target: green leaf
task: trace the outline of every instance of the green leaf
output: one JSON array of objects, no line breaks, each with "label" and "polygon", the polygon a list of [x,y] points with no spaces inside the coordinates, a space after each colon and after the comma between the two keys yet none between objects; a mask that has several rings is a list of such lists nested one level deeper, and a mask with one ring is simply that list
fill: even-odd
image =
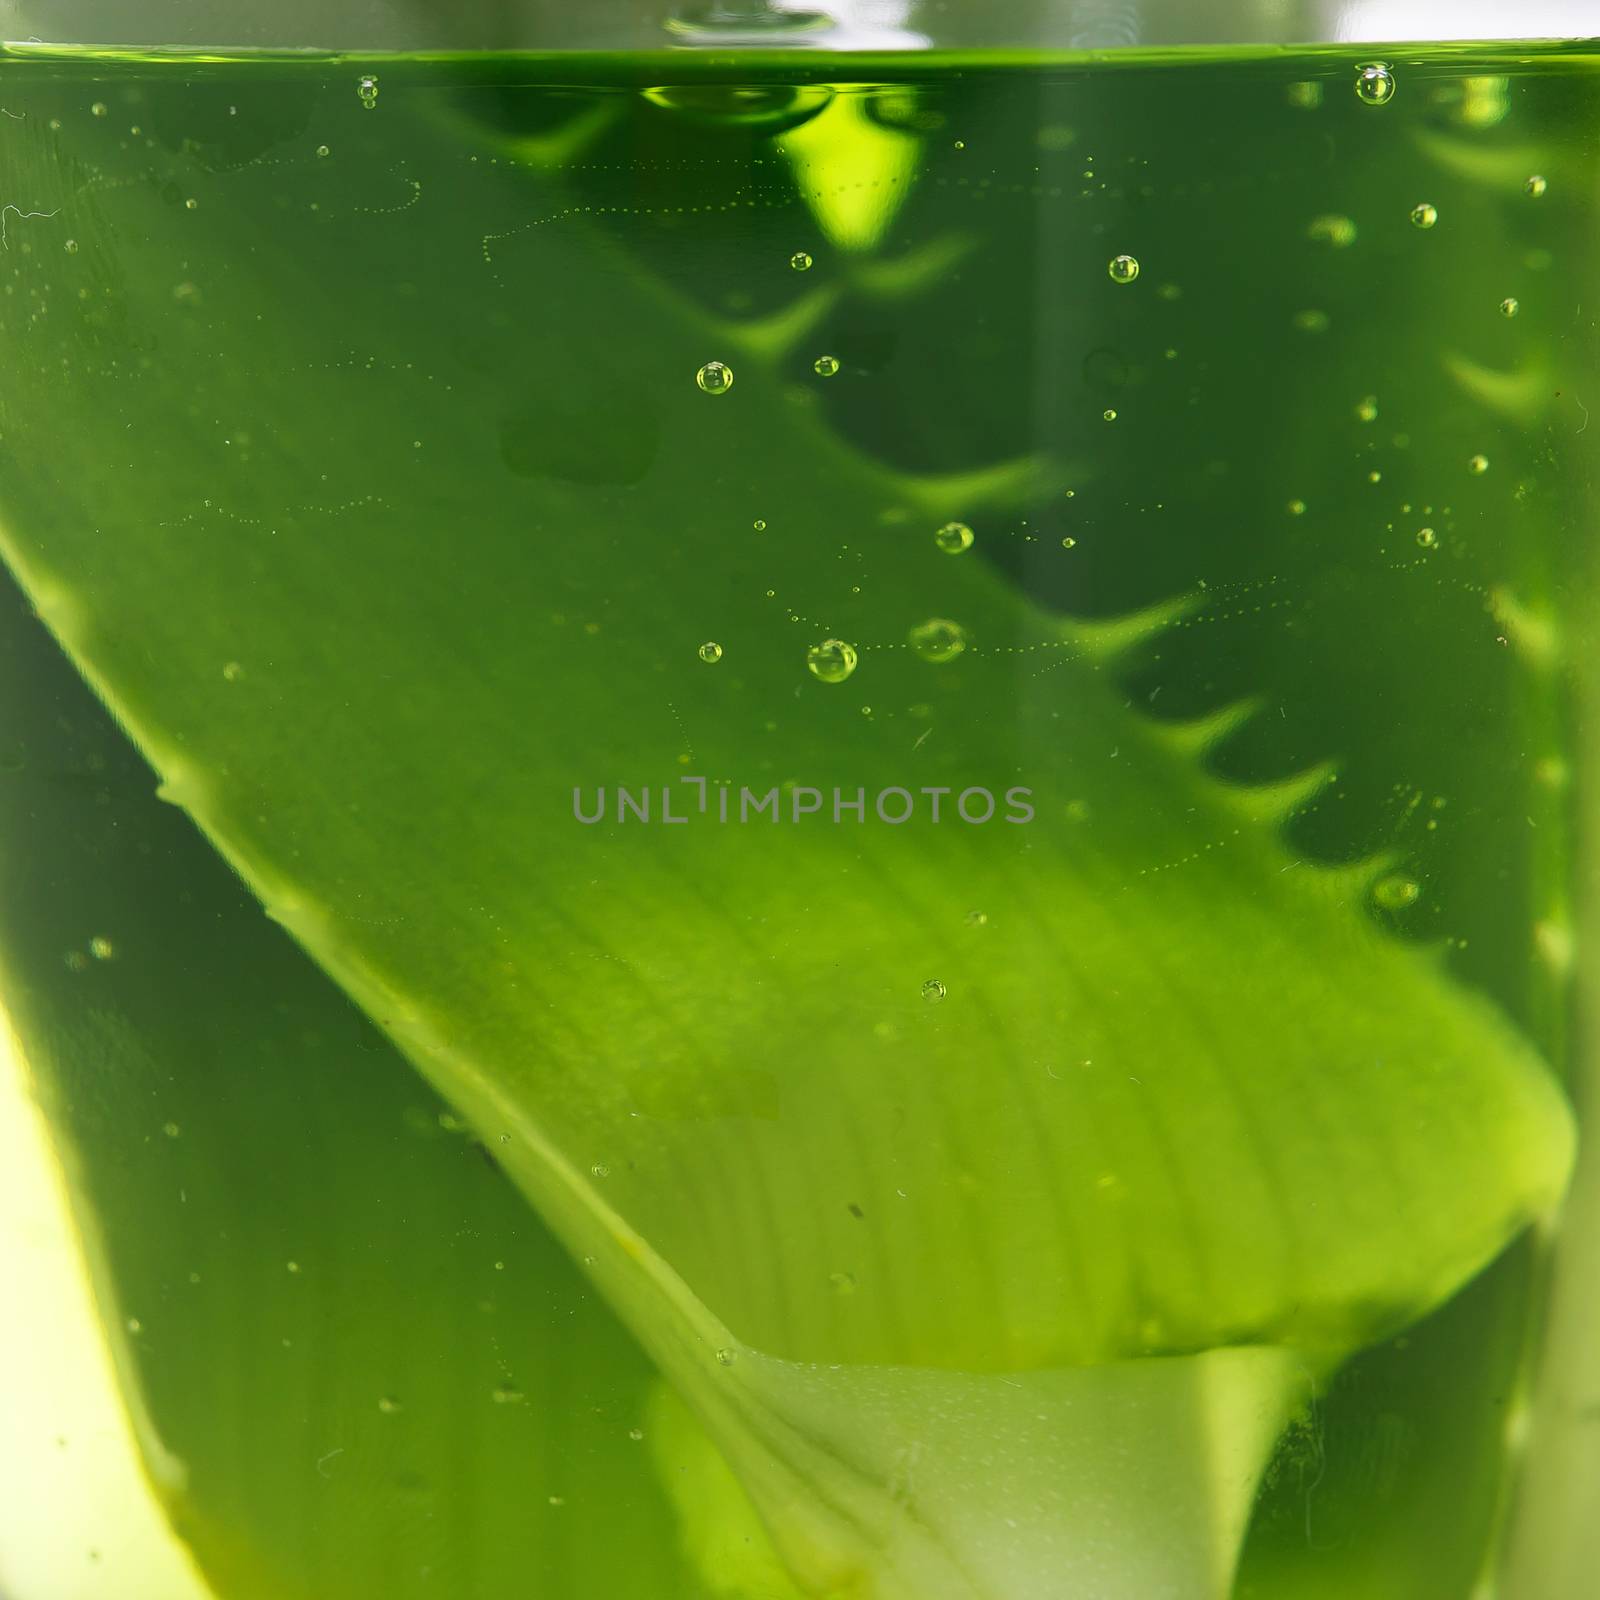
[{"label": "green leaf", "polygon": [[[1230,597],[1188,595],[1103,627],[1062,621],[985,561],[939,553],[930,530],[951,515],[995,518],[1065,475],[1063,459],[921,481],[857,456],[823,426],[796,347],[698,310],[640,270],[540,167],[488,163],[421,90],[385,89],[383,138],[351,137],[342,172],[187,164],[198,209],[169,215],[140,184],[85,184],[50,142],[7,155],[92,253],[105,293],[31,331],[29,412],[6,431],[4,553],[43,617],[193,817],[282,924],[470,1122],[590,1275],[718,1444],[802,1585],[865,1600],[1034,1600],[1096,1573],[1103,1600],[1204,1600],[1224,1593],[1258,1473],[1288,1415],[1340,1359],[1438,1306],[1559,1197],[1571,1156],[1570,1118],[1535,1049],[1432,954],[1398,939],[1367,902],[1383,860],[1327,871],[1288,850],[1280,826],[1329,793],[1320,768],[1268,788],[1224,784],[1202,766],[1249,708],[1162,728],[1131,708],[1113,670],[1121,653],[1220,616]],[[1031,789],[1037,822],[577,824],[573,789],[674,786],[682,774],[740,787]],[[807,676],[807,646],[844,637],[862,662],[845,687]],[[938,665],[905,645],[930,617],[957,621],[970,648]],[[316,225],[285,232],[275,195],[319,196]],[[726,397],[699,392],[693,374],[712,358],[736,369]],[[760,133],[721,131],[729,162],[749,161]],[[246,134],[266,90],[230,83]]]},{"label": "green leaf", "polygon": [[[0,684],[8,766],[0,788],[0,829],[11,844],[0,872],[0,952],[8,1009],[71,1181],[92,1279],[149,1481],[220,1600],[356,1600],[368,1596],[624,1593],[648,1570],[652,1596],[688,1600],[701,1594],[653,1461],[653,1370],[495,1165],[495,1139],[481,1145],[257,907],[184,817],[156,801],[150,773],[12,593],[6,594]],[[128,1600],[167,1600],[119,1559],[130,1513],[92,1502],[80,1524],[48,1524],[54,1564],[40,1594],[68,1593],[95,1577]],[[86,1416],[45,1443],[54,1454],[87,1464],[102,1425]]]}]

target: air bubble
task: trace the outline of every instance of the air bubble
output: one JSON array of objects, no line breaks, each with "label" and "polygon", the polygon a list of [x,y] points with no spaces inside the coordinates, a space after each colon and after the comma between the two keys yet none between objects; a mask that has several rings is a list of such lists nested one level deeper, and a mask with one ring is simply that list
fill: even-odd
[{"label": "air bubble", "polygon": [[1396,873],[1383,876],[1372,888],[1372,898],[1375,904],[1382,909],[1390,911],[1403,910],[1415,904],[1421,896],[1421,886],[1415,879],[1403,874]]},{"label": "air bubble", "polygon": [[379,1398],[377,1405],[378,1410],[385,1415],[397,1414],[402,1408],[401,1403],[393,1396],[386,1395]]},{"label": "air bubble", "polygon": [[1530,197],[1539,198],[1546,193],[1548,186],[1546,178],[1538,174],[1534,174],[1525,179],[1524,190]]},{"label": "air bubble", "polygon": [[1063,537],[1061,541],[1061,548],[1069,550],[1076,547],[1077,541],[1075,537],[1069,535]]},{"label": "air bubble", "polygon": [[1421,230],[1430,230],[1437,224],[1438,214],[1436,207],[1430,203],[1424,202],[1414,206],[1410,213],[1410,222],[1417,228]]},{"label": "air bubble", "polygon": [[69,238],[64,245],[65,252],[69,254],[78,254],[80,247],[78,241]]},{"label": "air bubble", "polygon": [[96,960],[109,961],[115,958],[116,950],[112,940],[103,936],[92,937],[89,943],[89,952]]},{"label": "air bubble", "polygon": [[243,676],[243,667],[238,661],[229,661],[222,667],[222,675],[225,680],[230,683],[239,681]]},{"label": "air bubble", "polygon": [[103,118],[108,115],[108,107],[106,103],[97,101],[92,104],[90,108],[92,115],[97,118]]},{"label": "air bubble", "polygon": [[836,1294],[843,1295],[853,1294],[857,1286],[857,1281],[854,1275],[847,1271],[836,1271],[829,1274],[828,1279],[830,1285]]},{"label": "air bubble", "polygon": [[828,377],[836,375],[840,369],[840,363],[837,358],[831,355],[825,355],[817,357],[813,364],[813,369],[819,376]]},{"label": "air bubble", "polygon": [[364,108],[370,110],[375,108],[379,92],[379,85],[376,76],[367,75],[359,79],[357,89],[360,102]]},{"label": "air bubble", "polygon": [[765,531],[767,527],[767,522],[763,519],[754,519],[752,526],[755,532],[760,532]]},{"label": "air bubble", "polygon": [[1431,549],[1437,547],[1438,539],[1435,530],[1431,527],[1422,527],[1416,534],[1416,542],[1420,548]]},{"label": "air bubble", "polygon": [[948,662],[965,650],[968,642],[965,630],[959,623],[941,618],[932,618],[912,628],[908,636],[912,650],[924,660],[935,663]]},{"label": "air bubble", "polygon": [[734,382],[734,374],[731,367],[720,361],[710,361],[703,365],[696,374],[696,385],[704,392],[711,395],[722,395],[730,392]]},{"label": "air bubble", "polygon": [[602,1163],[597,1163],[591,1166],[591,1174],[596,1179],[604,1179],[608,1177],[610,1173],[609,1167]]},{"label": "air bubble", "polygon": [[1307,503],[1302,499],[1297,498],[1289,501],[1286,506],[1287,512],[1293,516],[1303,516],[1307,509]]},{"label": "air bubble", "polygon": [[719,663],[723,656],[723,650],[720,644],[714,641],[707,641],[699,646],[698,653],[699,659],[705,663],[712,664]]},{"label": "air bubble", "polygon": [[1520,309],[1520,302],[1514,297],[1507,297],[1500,303],[1499,310],[1502,316],[1508,319],[1516,317]]},{"label": "air bubble", "polygon": [[1471,456],[1467,464],[1469,472],[1475,475],[1483,475],[1488,469],[1490,464],[1487,456],[1479,453]]},{"label": "air bubble", "polygon": [[797,251],[790,257],[789,264],[794,271],[803,272],[810,270],[814,264],[814,259],[807,251]]},{"label": "air bubble", "polygon": [[1106,408],[1102,413],[1103,420],[1110,422],[1116,420],[1118,413],[1114,408]]},{"label": "air bubble", "polygon": [[1120,284],[1131,284],[1139,277],[1141,269],[1140,264],[1136,258],[1129,254],[1119,254],[1111,259],[1108,265],[1108,274],[1113,281]]},{"label": "air bubble", "polygon": [[807,653],[807,666],[813,676],[823,683],[836,684],[846,681],[855,671],[858,661],[857,652],[853,645],[838,639],[828,639],[810,648]]},{"label": "air bubble", "polygon": [[947,995],[947,987],[942,981],[935,978],[931,978],[924,982],[921,988],[921,993],[924,1001],[930,1004],[935,1004],[943,1001]]},{"label": "air bubble", "polygon": [[499,1385],[492,1392],[492,1399],[495,1404],[504,1405],[514,1405],[523,1403],[525,1396],[523,1392],[511,1385]]},{"label": "air bubble", "polygon": [[1355,409],[1355,414],[1358,420],[1364,423],[1370,423],[1376,420],[1379,414],[1378,403],[1376,397],[1370,395],[1363,398],[1357,405]]},{"label": "air bubble", "polygon": [[315,155],[319,158],[326,158],[332,153],[329,145],[323,144],[316,147]]},{"label": "air bubble", "polygon": [[168,1121],[163,1126],[163,1134],[170,1139],[178,1139],[181,1135],[181,1127],[176,1121]]},{"label": "air bubble", "polygon": [[951,521],[938,529],[934,536],[938,548],[948,554],[957,554],[968,550],[974,544],[974,533],[970,526],[958,521]]},{"label": "air bubble", "polygon": [[719,1364],[725,1367],[731,1367],[736,1359],[736,1350],[727,1347],[716,1350],[716,1359]]},{"label": "air bubble", "polygon": [[1358,70],[1355,88],[1357,96],[1364,104],[1379,106],[1386,104],[1394,97],[1397,82],[1389,67],[1381,63],[1371,63],[1361,66]]},{"label": "air bubble", "polygon": [[628,1435],[629,1439],[635,1442],[640,1442],[645,1438],[644,1429],[636,1427],[629,1430]]},{"label": "air bubble", "polygon": [[967,912],[964,921],[968,926],[977,927],[986,926],[989,920],[986,912],[977,909]]}]

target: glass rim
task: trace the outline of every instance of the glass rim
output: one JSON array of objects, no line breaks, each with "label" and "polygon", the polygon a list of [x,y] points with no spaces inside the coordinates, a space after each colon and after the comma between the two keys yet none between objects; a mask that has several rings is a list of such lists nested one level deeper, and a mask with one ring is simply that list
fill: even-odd
[{"label": "glass rim", "polygon": [[1349,0],[8,0],[3,1],[4,51],[21,55],[54,49],[375,54],[501,51],[512,53],[781,51],[798,53],[1030,50],[1053,54],[1216,48],[1347,46],[1361,48],[1480,43],[1495,46],[1600,42],[1600,6],[1592,0]]}]

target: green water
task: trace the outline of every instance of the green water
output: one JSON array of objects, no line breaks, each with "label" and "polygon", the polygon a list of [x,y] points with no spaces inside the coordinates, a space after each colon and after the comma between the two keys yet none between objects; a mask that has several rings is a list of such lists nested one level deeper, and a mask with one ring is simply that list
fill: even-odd
[{"label": "green water", "polygon": [[[1524,1472],[1553,1267],[1529,1200],[1450,1239],[1453,1207],[1405,1187],[1455,1125],[1450,1091],[1369,1140],[1360,1108],[1459,1025],[1440,1063],[1500,1054],[1568,1083],[1584,1070],[1575,1020],[1589,674],[1599,76],[1580,50],[1490,48],[1105,58],[689,54],[626,57],[329,60],[73,58],[19,53],[0,61],[0,518],[25,593],[7,600],[0,774],[6,999],[57,1125],[142,1438],[174,1523],[221,1599],[788,1596],[780,1558],[651,1363],[683,1387],[795,1565],[824,1535],[791,1544],[782,1497],[681,1377],[589,1227],[556,1188],[566,1168],[679,1274],[809,1429],[854,1439],[786,1364],[961,1376],[925,1404],[975,1418],[917,1489],[897,1456],[889,1497],[1008,1521],[981,1423],[1023,1385],[1047,1429],[995,1423],[1003,1447],[1049,1465],[1073,1460],[1076,1374],[1235,1347],[1292,1352],[1261,1462],[1240,1467],[1237,1552],[1224,1534],[1136,1589],[1053,1554],[1047,1503],[1015,1535],[966,1532],[983,1600],[1578,1600],[1563,1566],[1516,1555],[1539,1478]],[[61,1533],[62,1588],[126,1596],[92,1526]],[[1423,1001],[1341,965],[1353,949],[1429,974]],[[864,1417],[916,1407],[894,1386],[852,1391]],[[1438,1178],[1444,1193],[1493,1190],[1493,1162]],[[857,1574],[826,1593],[909,1600]]]}]

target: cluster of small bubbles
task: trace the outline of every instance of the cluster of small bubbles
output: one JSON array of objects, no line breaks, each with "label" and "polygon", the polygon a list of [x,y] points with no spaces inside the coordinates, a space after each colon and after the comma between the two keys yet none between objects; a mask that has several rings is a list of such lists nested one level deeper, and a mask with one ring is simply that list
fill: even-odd
[{"label": "cluster of small bubbles", "polygon": [[1064,549],[1072,549],[1076,547],[1077,541],[1075,537],[1069,535],[1063,537],[1061,541],[1061,547]]},{"label": "cluster of small bubbles", "polygon": [[698,654],[700,660],[709,664],[719,663],[723,656],[723,650],[720,644],[714,641],[708,641],[699,645]]},{"label": "cluster of small bubbles", "polygon": [[803,272],[810,270],[814,263],[814,258],[807,252],[802,249],[792,254],[789,261],[789,265],[794,271]]},{"label": "cluster of small bubbles", "polygon": [[1368,105],[1380,106],[1386,104],[1393,98],[1396,88],[1396,80],[1390,68],[1382,63],[1371,63],[1359,67],[1355,87],[1358,98]]},{"label": "cluster of small bubbles", "polygon": [[1382,909],[1390,911],[1403,910],[1415,904],[1421,896],[1421,885],[1414,879],[1399,872],[1383,876],[1372,888],[1372,897],[1375,904]]},{"label": "cluster of small bubbles", "polygon": [[597,1179],[604,1179],[609,1176],[610,1170],[608,1166],[602,1163],[597,1163],[591,1166],[591,1175]]},{"label": "cluster of small bubbles", "polygon": [[78,254],[80,247],[78,242],[74,239],[68,239],[64,245],[65,252],[69,254]]},{"label": "cluster of small bubbles", "polygon": [[836,375],[840,369],[840,364],[837,358],[831,355],[824,355],[817,357],[813,364],[813,369],[818,376],[829,377]]},{"label": "cluster of small bubbles", "polygon": [[935,663],[948,662],[963,652],[968,642],[965,630],[959,623],[943,618],[932,618],[915,626],[909,631],[908,642],[915,653],[924,660]]},{"label": "cluster of small bubbles", "polygon": [[79,972],[86,970],[89,963],[88,958],[81,950],[72,950],[67,952],[64,958],[65,963],[69,970]]},{"label": "cluster of small bubbles", "polygon": [[1416,542],[1421,548],[1430,549],[1437,547],[1438,539],[1435,530],[1430,526],[1426,526],[1418,530],[1416,536]]},{"label": "cluster of small bubbles", "polygon": [[1120,284],[1131,284],[1139,277],[1141,269],[1139,261],[1130,254],[1118,254],[1111,259],[1108,265],[1108,274],[1113,281]]},{"label": "cluster of small bubbles", "polygon": [[1438,213],[1436,207],[1430,203],[1424,202],[1416,205],[1410,212],[1410,219],[1414,227],[1423,230],[1427,230],[1434,227],[1438,219]]},{"label": "cluster of small bubbles", "polygon": [[90,108],[92,116],[99,118],[103,118],[108,115],[108,107],[106,103],[97,101],[92,104]]},{"label": "cluster of small bubbles", "polygon": [[243,675],[242,665],[236,661],[229,661],[222,667],[222,675],[226,681],[231,683],[239,681]]},{"label": "cluster of small bubbles", "polygon": [[1481,475],[1487,471],[1490,464],[1487,456],[1478,452],[1470,457],[1467,464],[1469,472],[1475,475]]},{"label": "cluster of small bubbles", "polygon": [[1508,318],[1514,318],[1518,313],[1520,309],[1519,301],[1514,297],[1507,297],[1499,304],[1499,309],[1502,316]]},{"label": "cluster of small bubbles", "polygon": [[1359,401],[1355,409],[1355,414],[1358,420],[1364,423],[1370,423],[1376,420],[1379,414],[1378,402],[1375,396],[1368,395]]},{"label": "cluster of small bubbles", "polygon": [[970,549],[974,542],[974,533],[970,526],[958,521],[950,521],[935,531],[934,539],[939,549],[947,554],[958,554]]},{"label": "cluster of small bubbles", "polygon": [[752,524],[754,531],[761,532],[766,530],[767,526],[765,519],[757,518]]},{"label": "cluster of small bubbles", "polygon": [[921,993],[924,1001],[930,1004],[935,1004],[944,1000],[947,995],[947,987],[942,981],[936,978],[930,978],[924,982],[921,988]]},{"label": "cluster of small bubbles", "polygon": [[838,639],[828,639],[810,647],[807,653],[807,667],[813,676],[823,683],[836,684],[846,681],[855,671],[858,661],[857,652],[853,645]]},{"label": "cluster of small bubbles", "polygon": [[492,1399],[495,1404],[504,1405],[510,1405],[521,1404],[525,1398],[523,1392],[511,1385],[499,1385],[492,1392]]},{"label": "cluster of small bubbles", "polygon": [[358,83],[358,97],[363,107],[369,110],[374,109],[377,102],[379,90],[378,79],[374,76],[368,75],[361,78]]},{"label": "cluster of small bubbles", "polygon": [[168,1121],[163,1126],[163,1134],[170,1139],[178,1139],[181,1135],[181,1128],[179,1124],[174,1121]]},{"label": "cluster of small bubbles", "polygon": [[697,386],[704,392],[711,395],[722,395],[730,391],[734,382],[734,375],[731,367],[720,361],[710,361],[701,366],[696,375]]},{"label": "cluster of small bubbles", "polygon": [[728,1346],[716,1350],[716,1359],[719,1364],[725,1367],[731,1367],[736,1359],[736,1351]]},{"label": "cluster of small bubbles", "polygon": [[1534,174],[1525,179],[1524,190],[1530,197],[1539,198],[1546,193],[1548,186],[1546,178],[1538,174]]},{"label": "cluster of small bubbles", "polygon": [[89,943],[89,952],[96,960],[107,961],[115,959],[116,951],[113,941],[103,936],[94,936]]},{"label": "cluster of small bubbles", "polygon": [[400,1402],[393,1396],[386,1395],[379,1398],[377,1402],[377,1410],[386,1415],[392,1415],[398,1413],[402,1408]]},{"label": "cluster of small bubbles", "polygon": [[1114,408],[1106,408],[1102,413],[1103,420],[1110,422],[1116,420],[1118,414]]},{"label": "cluster of small bubbles", "polygon": [[323,144],[316,147],[315,153],[318,158],[326,158],[332,153],[329,145]]},{"label": "cluster of small bubbles", "polygon": [[1289,501],[1286,507],[1287,512],[1293,516],[1303,516],[1308,507],[1304,500],[1296,498]]},{"label": "cluster of small bubbles", "polygon": [[635,1427],[629,1430],[628,1435],[630,1440],[636,1442],[641,1442],[645,1436],[643,1428]]},{"label": "cluster of small bubbles", "polygon": [[1300,109],[1313,109],[1321,105],[1323,96],[1322,85],[1317,81],[1303,80],[1290,83],[1286,90],[1286,100],[1290,105]]}]

